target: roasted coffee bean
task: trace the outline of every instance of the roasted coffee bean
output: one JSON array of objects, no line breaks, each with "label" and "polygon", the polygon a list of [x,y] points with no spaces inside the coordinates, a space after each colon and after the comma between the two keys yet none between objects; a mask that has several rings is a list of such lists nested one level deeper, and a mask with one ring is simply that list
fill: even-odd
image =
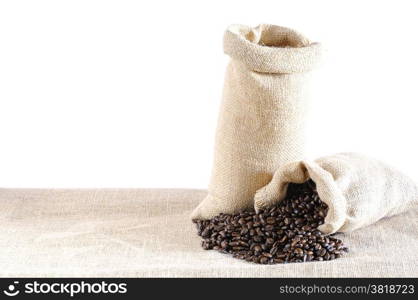
[{"label": "roasted coffee bean", "polygon": [[241,241],[239,242],[240,246],[249,247],[249,244],[247,242]]},{"label": "roasted coffee bean", "polygon": [[272,238],[267,238],[266,241],[266,243],[270,245],[274,244],[275,240]]},{"label": "roasted coffee bean", "polygon": [[303,223],[304,221],[304,219],[302,218],[297,218],[294,222],[295,225],[299,225]]},{"label": "roasted coffee bean", "polygon": [[266,231],[272,231],[274,228],[274,226],[272,225],[266,225],[265,228]]},{"label": "roasted coffee bean", "polygon": [[287,236],[283,236],[279,241],[279,243],[284,243],[287,239],[288,237]]},{"label": "roasted coffee bean", "polygon": [[266,257],[261,257],[259,261],[261,264],[266,264],[268,262],[268,258]]},{"label": "roasted coffee bean", "polygon": [[239,251],[245,249],[244,247],[237,246],[232,248],[234,251]]},{"label": "roasted coffee bean", "polygon": [[221,242],[221,247],[224,249],[228,247],[228,242],[225,240]]},{"label": "roasted coffee bean", "polygon": [[300,248],[296,248],[294,251],[295,255],[299,256],[303,256],[303,252],[304,253],[302,249]]},{"label": "roasted coffee bean", "polygon": [[267,224],[271,224],[269,225],[274,224],[275,224],[276,220],[276,219],[272,217],[268,217],[266,220]]},{"label": "roasted coffee bean", "polygon": [[257,235],[258,236],[254,236],[253,239],[255,242],[261,242],[262,241],[262,237],[261,237]]},{"label": "roasted coffee bean", "polygon": [[253,250],[255,251],[253,252],[261,252],[262,250],[261,246],[260,245],[256,245]]},{"label": "roasted coffee bean", "polygon": [[243,211],[233,215],[221,214],[209,220],[195,220],[198,234],[203,238],[202,248],[206,250],[212,249],[224,253],[229,253],[235,258],[251,262],[263,264],[270,264],[298,262],[323,261],[337,259],[349,251],[342,241],[332,236],[325,236],[316,228],[323,223],[328,211],[327,205],[321,201],[316,191],[315,185],[311,180],[301,184],[290,184],[285,198],[278,204],[257,213],[253,210],[249,211]]},{"label": "roasted coffee bean", "polygon": [[273,256],[274,255],[277,253],[278,249],[277,247],[272,247],[274,248],[271,248],[270,252]]},{"label": "roasted coffee bean", "polygon": [[201,235],[202,237],[206,237],[210,235],[210,231],[207,227],[202,233]]}]

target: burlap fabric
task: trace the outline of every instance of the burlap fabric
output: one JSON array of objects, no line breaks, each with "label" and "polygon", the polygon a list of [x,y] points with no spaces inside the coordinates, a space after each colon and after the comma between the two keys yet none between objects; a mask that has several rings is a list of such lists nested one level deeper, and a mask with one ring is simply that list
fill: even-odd
[{"label": "burlap fabric", "polygon": [[59,276],[66,277],[90,276],[95,277],[250,277],[418,277],[418,211],[414,208],[405,213],[381,220],[372,225],[348,234],[339,235],[350,248],[350,252],[343,258],[332,261],[278,265],[255,265],[212,251],[202,250],[194,225],[188,217],[193,209],[204,197],[207,191],[195,190],[139,190],[128,189],[66,190],[0,189],[0,276],[5,277]]},{"label": "burlap fabric", "polygon": [[224,36],[224,52],[231,57],[226,73],[223,96],[217,127],[213,167],[208,196],[193,213],[192,218],[209,218],[221,212],[228,213],[252,207],[255,192],[271,180],[273,172],[280,166],[286,163],[304,158],[304,131],[307,106],[307,83],[310,72],[318,62],[320,51],[320,44],[312,43],[302,35],[290,29],[272,25],[261,25],[255,28],[245,26],[235,25],[228,28]]}]

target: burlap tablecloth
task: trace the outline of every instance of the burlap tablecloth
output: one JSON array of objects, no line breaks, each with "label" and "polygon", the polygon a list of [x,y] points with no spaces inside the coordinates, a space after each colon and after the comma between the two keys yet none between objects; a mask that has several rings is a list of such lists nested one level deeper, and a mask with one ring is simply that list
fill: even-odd
[{"label": "burlap tablecloth", "polygon": [[200,238],[196,236],[194,224],[188,219],[192,210],[206,195],[206,191],[171,189],[105,189],[71,190],[0,189],[0,276],[20,277],[57,276],[88,277],[287,277],[418,277],[418,210],[383,220],[363,230],[340,236],[348,245],[351,251],[346,257],[330,262],[301,263],[266,266],[247,263],[213,251],[203,251],[200,246]]}]

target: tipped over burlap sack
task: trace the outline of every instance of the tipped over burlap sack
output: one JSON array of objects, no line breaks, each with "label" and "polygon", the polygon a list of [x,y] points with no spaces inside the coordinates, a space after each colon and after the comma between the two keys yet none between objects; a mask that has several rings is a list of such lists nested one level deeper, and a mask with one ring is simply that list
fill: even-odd
[{"label": "tipped over burlap sack", "polygon": [[336,232],[349,232],[374,223],[383,218],[396,215],[418,206],[418,187],[414,181],[394,168],[376,160],[354,153],[343,153],[321,158],[314,161],[302,161],[290,163],[283,166],[276,171],[270,183],[258,191],[255,196],[255,206],[256,210],[262,209],[275,204],[285,197],[289,183],[303,183],[309,179],[313,180],[316,184],[318,194],[322,201],[328,205],[329,210],[323,224],[319,228],[323,233],[330,234]]},{"label": "tipped over burlap sack", "polygon": [[233,24],[226,31],[224,37],[224,52],[231,57],[226,73],[223,96],[216,135],[213,168],[208,195],[194,211],[192,215],[192,219],[208,219],[220,213],[234,213],[242,209],[253,207],[253,198],[256,191],[271,180],[273,172],[284,163],[302,159],[304,155],[304,123],[306,116],[306,86],[309,73],[318,62],[320,54],[320,44],[312,43],[302,35],[290,29],[272,25],[261,25],[255,28]]}]

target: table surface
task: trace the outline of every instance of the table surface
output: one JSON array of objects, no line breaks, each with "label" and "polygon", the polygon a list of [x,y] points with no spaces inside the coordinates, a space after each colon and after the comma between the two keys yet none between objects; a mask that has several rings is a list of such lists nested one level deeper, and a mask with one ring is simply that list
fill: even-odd
[{"label": "table surface", "polygon": [[339,234],[351,251],[343,258],[328,262],[299,263],[275,265],[257,265],[234,259],[230,256],[202,249],[194,226],[189,217],[192,210],[206,195],[206,190],[175,189],[0,189],[0,277],[39,277],[43,276],[58,277],[223,277],[418,277],[418,210],[382,220],[373,225],[349,234]]}]

